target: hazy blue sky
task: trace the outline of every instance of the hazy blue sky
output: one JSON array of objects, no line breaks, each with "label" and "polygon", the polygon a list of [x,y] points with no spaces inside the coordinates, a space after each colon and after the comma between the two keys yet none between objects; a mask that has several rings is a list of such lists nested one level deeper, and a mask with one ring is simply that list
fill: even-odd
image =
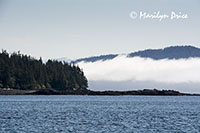
[{"label": "hazy blue sky", "polygon": [[[171,45],[180,45],[191,44],[200,48],[200,0],[189,0],[185,1],[181,0],[102,0],[0,0],[0,48],[5,49],[10,52],[21,50],[21,53],[29,54],[35,57],[51,58],[66,57],[74,59],[77,58],[103,54],[116,53],[127,53],[148,48],[160,48]],[[163,14],[168,14],[172,11],[188,14],[189,18],[188,19],[174,20],[164,20],[160,22],[157,20],[142,20],[136,19],[134,20],[129,17],[131,11],[139,12],[140,11],[151,13],[159,11]]]}]

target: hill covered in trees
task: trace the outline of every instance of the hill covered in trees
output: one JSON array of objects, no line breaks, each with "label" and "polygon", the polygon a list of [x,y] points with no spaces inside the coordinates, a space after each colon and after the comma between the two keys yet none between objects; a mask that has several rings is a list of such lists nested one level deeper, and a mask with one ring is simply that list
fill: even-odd
[{"label": "hill covered in trees", "polygon": [[163,49],[149,49],[145,50],[132,53],[129,54],[128,57],[135,57],[137,56],[145,58],[151,58],[155,60],[164,59],[180,59],[195,58],[200,57],[200,48],[195,47],[191,46],[187,45],[189,46],[175,46],[167,47]]},{"label": "hill covered in trees", "polygon": [[0,88],[26,89],[39,89],[52,88],[58,90],[85,90],[88,86],[88,82],[82,70],[77,66],[66,63],[61,63],[63,62],[49,60],[45,63],[43,63],[41,58],[38,60],[26,55],[20,54],[20,52],[16,53],[8,54],[4,49],[0,54]]},{"label": "hill covered in trees", "polygon": [[[189,45],[187,46],[172,46],[161,49],[151,49],[143,50],[135,52],[129,53],[127,55],[128,58],[136,57],[149,58],[156,60],[165,59],[179,59],[196,58],[200,58],[200,48],[194,47]],[[106,55],[95,56],[84,58],[78,59],[74,61],[71,62],[75,63],[78,63],[83,61],[84,62],[93,62],[100,61],[111,60],[122,54],[110,54]]]}]

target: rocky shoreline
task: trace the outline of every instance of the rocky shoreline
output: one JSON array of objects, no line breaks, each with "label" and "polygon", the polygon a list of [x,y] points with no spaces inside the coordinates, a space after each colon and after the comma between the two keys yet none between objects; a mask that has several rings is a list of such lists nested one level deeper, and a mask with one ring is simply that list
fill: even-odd
[{"label": "rocky shoreline", "polygon": [[0,89],[0,95],[102,95],[100,96],[107,95],[113,96],[124,95],[142,95],[159,96],[200,96],[200,94],[196,94],[182,93],[177,91],[171,90],[166,90],[148,89],[141,90],[127,91],[101,91],[83,90],[75,90],[67,91],[63,90],[47,89],[42,89],[28,90],[10,89]]}]

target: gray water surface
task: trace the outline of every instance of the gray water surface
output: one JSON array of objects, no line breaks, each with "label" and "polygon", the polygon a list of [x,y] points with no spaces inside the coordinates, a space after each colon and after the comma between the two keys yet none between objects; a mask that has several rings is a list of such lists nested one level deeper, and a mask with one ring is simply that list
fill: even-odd
[{"label": "gray water surface", "polygon": [[196,133],[200,132],[200,97],[190,96],[0,96],[0,132],[19,133],[52,133],[61,132],[65,133],[70,132],[74,133],[79,132],[83,133],[87,132],[94,133],[96,132],[101,133],[120,132],[118,133],[129,132],[146,132],[144,133],[159,132],[166,133],[189,132]]}]

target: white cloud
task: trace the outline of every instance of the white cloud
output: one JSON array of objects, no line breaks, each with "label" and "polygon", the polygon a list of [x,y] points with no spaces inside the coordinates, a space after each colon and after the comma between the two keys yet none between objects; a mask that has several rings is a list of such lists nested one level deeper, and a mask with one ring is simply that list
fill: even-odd
[{"label": "white cloud", "polygon": [[166,59],[160,60],[155,60],[148,58],[142,58],[138,57],[128,58],[124,55],[115,58],[111,60],[93,62],[84,63],[86,62],[80,62],[78,65],[82,68],[83,68],[85,74],[88,79],[88,80],[97,81],[131,81],[135,82],[136,81],[151,81],[165,83],[189,83],[191,82],[200,83],[200,58],[191,58],[187,59],[171,60]]}]

